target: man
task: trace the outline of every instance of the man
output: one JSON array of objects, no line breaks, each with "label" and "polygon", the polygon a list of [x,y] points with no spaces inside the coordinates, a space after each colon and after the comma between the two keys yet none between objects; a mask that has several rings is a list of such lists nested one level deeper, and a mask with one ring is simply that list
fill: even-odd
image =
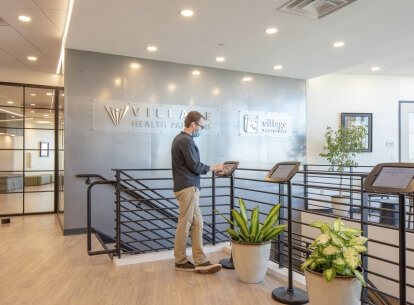
[{"label": "man", "polygon": [[[193,138],[200,136],[200,131],[204,129],[205,119],[198,111],[190,111],[186,117],[184,122],[185,126],[184,130],[174,138],[171,149],[172,159],[172,167],[174,186],[174,192],[179,204],[179,214],[174,245],[175,265],[175,270],[188,271],[194,271],[200,273],[214,273],[219,271],[223,267],[219,264],[212,264],[207,260],[203,250],[203,218],[198,204],[200,189],[200,175],[205,175],[210,171],[214,172],[223,170],[223,164],[217,164],[212,166],[206,165],[200,162],[200,156],[198,148],[194,142]],[[187,238],[191,228],[191,232],[192,252],[195,266],[187,259],[186,250]]]}]

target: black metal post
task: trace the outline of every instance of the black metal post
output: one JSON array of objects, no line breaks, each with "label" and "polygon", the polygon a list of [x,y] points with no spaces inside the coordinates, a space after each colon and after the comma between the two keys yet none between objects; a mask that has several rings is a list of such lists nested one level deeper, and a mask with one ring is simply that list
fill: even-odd
[{"label": "black metal post", "polygon": [[92,184],[88,186],[87,191],[87,249],[88,253],[91,252],[92,245],[91,238],[92,233],[91,216],[91,191],[94,184]]},{"label": "black metal post", "polygon": [[399,198],[399,283],[400,305],[406,305],[406,233],[405,220],[406,216],[405,205],[405,195],[400,193]]},{"label": "black metal post", "polygon": [[[360,212],[361,216],[360,221],[360,228],[362,232],[362,236],[367,237],[368,237],[368,225],[367,223],[369,219],[368,218],[369,214],[365,210],[365,204],[368,200],[368,193],[364,192],[364,178],[365,177],[361,176],[360,191],[361,196],[360,197],[360,205],[361,203]],[[368,258],[366,255],[362,254],[362,265],[365,282],[368,282],[368,276],[367,272],[368,266]],[[368,291],[366,288],[362,288],[361,295],[361,302],[364,303],[368,298]],[[352,205],[351,203],[351,207],[352,209]]]},{"label": "black metal post", "polygon": [[[234,209],[234,176],[233,174],[229,177],[230,179],[230,220],[233,221],[234,221],[231,211]],[[223,268],[228,269],[234,269],[234,265],[232,257],[232,253],[230,257],[230,258],[221,259],[219,263],[221,264]],[[229,226],[233,229],[234,229],[234,226],[232,225]]]},{"label": "black metal post", "polygon": [[352,176],[353,168],[354,167],[350,166],[350,171],[351,175],[349,177],[349,184],[350,201],[350,219],[353,219],[353,191],[352,193],[353,185],[353,178]]},{"label": "black metal post", "polygon": [[[285,260],[284,249],[284,232],[282,232],[278,237],[278,258],[279,268],[280,268],[284,267],[285,263],[284,258]],[[278,185],[279,187],[279,194],[278,196],[279,200],[278,200],[282,207],[281,207],[279,215],[279,222],[283,219],[285,218],[285,196],[281,195],[286,193],[285,192],[284,185],[279,183]]]},{"label": "black metal post", "polygon": [[305,210],[308,210],[308,175],[307,171],[308,169],[308,165],[304,164],[306,165],[303,165],[304,171],[304,175],[303,173],[304,179],[304,194],[305,200],[304,204],[305,206]]},{"label": "black metal post", "polygon": [[121,204],[120,199],[121,201],[120,194],[120,171],[116,169],[116,181],[115,185],[116,193],[116,203],[115,201],[116,207],[116,244],[117,254],[118,258],[121,258],[121,234],[120,213],[121,215],[120,206]]},{"label": "black metal post", "polygon": [[212,242],[214,246],[216,243],[216,215],[215,211],[216,203],[216,192],[215,179],[215,175],[213,171],[212,176]]},{"label": "black metal post", "polygon": [[289,180],[287,183],[288,197],[288,287],[281,287],[277,288],[272,291],[272,297],[277,301],[284,304],[304,304],[308,303],[308,297],[307,292],[301,289],[293,287],[293,254],[292,231],[292,202],[291,183]]}]

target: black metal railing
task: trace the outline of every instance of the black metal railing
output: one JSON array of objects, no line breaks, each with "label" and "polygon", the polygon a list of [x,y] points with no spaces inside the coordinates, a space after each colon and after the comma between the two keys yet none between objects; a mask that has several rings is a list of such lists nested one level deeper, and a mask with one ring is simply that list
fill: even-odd
[{"label": "black metal railing", "polygon": [[[363,304],[414,304],[414,225],[413,200],[410,196],[400,208],[398,196],[385,194],[372,194],[363,191],[363,182],[371,167],[356,167],[342,173],[328,171],[327,167],[319,165],[304,165],[303,170],[299,171],[292,181],[292,239],[288,241],[286,232],[273,241],[270,259],[283,267],[287,267],[287,257],[289,246],[293,251],[293,268],[296,272],[301,273],[300,265],[309,255],[307,247],[319,233],[309,225],[316,220],[331,222],[339,215],[348,225],[360,228],[363,235],[369,238],[368,246],[369,252],[362,256],[362,263],[368,286],[364,288],[361,298]],[[115,248],[111,253],[117,256],[172,249],[178,213],[178,204],[173,194],[171,169],[115,169],[115,178],[111,183],[115,188],[115,228],[114,232]],[[274,204],[278,202],[282,204],[280,222],[287,222],[287,192],[286,185],[266,182],[263,178],[267,170],[239,168],[231,178],[220,178],[210,175],[202,178],[202,189],[200,195],[200,206],[204,220],[204,242],[209,245],[229,240],[225,232],[227,223],[212,211],[216,209],[225,215],[230,215],[230,209],[238,198],[243,198],[250,212],[257,204],[260,209],[260,216],[262,221]],[[400,233],[403,224],[406,233],[403,237]],[[93,186],[89,185],[88,194]]]}]

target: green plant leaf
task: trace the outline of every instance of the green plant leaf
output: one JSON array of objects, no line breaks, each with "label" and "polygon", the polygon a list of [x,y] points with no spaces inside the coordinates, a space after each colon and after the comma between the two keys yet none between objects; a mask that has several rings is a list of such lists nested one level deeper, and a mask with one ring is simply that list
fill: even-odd
[{"label": "green plant leaf", "polygon": [[263,236],[263,242],[269,241],[277,236],[282,232],[283,232],[286,226],[284,225],[283,225],[271,229],[268,233]]},{"label": "green plant leaf", "polygon": [[240,238],[239,234],[237,232],[230,228],[227,228],[226,230],[229,234],[233,240],[238,241]]},{"label": "green plant leaf", "polygon": [[342,232],[348,235],[348,236],[351,235],[351,236],[354,235],[359,235],[362,231],[355,228],[349,227],[345,227],[340,229],[340,232]]},{"label": "green plant leaf", "polygon": [[321,234],[315,241],[317,245],[326,245],[331,239],[330,235],[328,234]]},{"label": "green plant leaf", "polygon": [[254,208],[251,214],[251,224],[250,231],[251,235],[252,235],[256,238],[258,234],[259,230],[259,208],[258,206]]},{"label": "green plant leaf", "polygon": [[331,282],[335,277],[336,276],[336,272],[334,268],[330,268],[323,271],[323,276],[327,282]]},{"label": "green plant leaf", "polygon": [[363,287],[366,287],[366,284],[363,274],[357,270],[353,270],[353,273],[356,277],[361,283]]},{"label": "green plant leaf", "polygon": [[355,245],[351,247],[356,250],[359,253],[367,252],[367,247],[363,245]]},{"label": "green plant leaf", "polygon": [[317,221],[315,221],[311,223],[310,226],[316,228],[321,228],[324,223]]},{"label": "green plant leaf", "polygon": [[345,244],[343,240],[339,235],[334,232],[330,232],[331,239],[334,245],[335,245],[339,247],[343,247],[344,245]]},{"label": "green plant leaf", "polygon": [[343,248],[343,255],[346,262],[351,269],[354,270],[358,267],[359,263],[359,255],[357,251],[355,249],[347,247],[349,248]]},{"label": "green plant leaf", "polygon": [[335,267],[336,268],[340,270],[343,270],[346,266],[346,261],[342,258],[339,257],[339,258],[334,259],[332,262]]},{"label": "green plant leaf", "polygon": [[236,222],[238,227],[239,227],[241,234],[242,235],[247,239],[248,242],[249,238],[249,234],[247,224],[242,216],[234,209],[232,211],[232,215]]},{"label": "green plant leaf", "polygon": [[323,224],[320,229],[322,233],[327,234],[329,234],[331,231],[331,229],[329,225],[327,224]]},{"label": "green plant leaf", "polygon": [[355,237],[350,240],[349,244],[350,246],[359,245],[364,245],[368,240],[368,238],[361,236],[357,236],[359,237]]},{"label": "green plant leaf", "polygon": [[307,259],[302,265],[301,263],[301,269],[303,270],[305,269],[312,264],[314,260],[313,258],[311,258]]},{"label": "green plant leaf", "polygon": [[264,228],[269,226],[269,223],[271,223],[270,226],[273,226],[274,222],[275,223],[279,216],[279,213],[281,206],[280,204],[276,204],[270,211],[263,225],[263,229]]},{"label": "green plant leaf", "polygon": [[235,222],[232,221],[228,218],[222,214],[217,210],[214,210],[215,213],[218,214],[224,218],[229,224],[234,226],[235,227],[237,226]]},{"label": "green plant leaf", "polygon": [[343,227],[344,229],[344,224],[341,219],[342,218],[339,218],[335,220],[334,225],[333,224],[334,230],[335,232],[339,232]]},{"label": "green plant leaf", "polygon": [[247,225],[247,223],[248,223],[246,207],[243,199],[241,198],[239,198],[239,201],[240,213]]},{"label": "green plant leaf", "polygon": [[323,253],[324,255],[329,256],[335,255],[341,253],[341,249],[333,245],[329,245],[324,248]]}]

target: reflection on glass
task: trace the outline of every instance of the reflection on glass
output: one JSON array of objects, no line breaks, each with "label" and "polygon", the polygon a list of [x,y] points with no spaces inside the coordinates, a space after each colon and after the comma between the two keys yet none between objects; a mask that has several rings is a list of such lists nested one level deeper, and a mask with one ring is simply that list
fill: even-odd
[{"label": "reflection on glass", "polygon": [[25,128],[35,128],[50,129],[54,129],[54,110],[38,109],[26,109],[25,112]]},{"label": "reflection on glass", "polygon": [[30,213],[49,212],[53,212],[54,210],[54,193],[52,192],[38,192],[36,193],[26,193],[24,194],[25,204],[25,213]]},{"label": "reflection on glass", "polygon": [[23,88],[18,86],[12,86],[0,85],[0,106],[9,106],[20,107],[22,106],[23,96]]},{"label": "reflection on glass", "polygon": [[37,108],[54,109],[55,107],[54,103],[55,97],[55,90],[53,89],[35,88],[26,87],[25,92],[25,104],[26,108]]},{"label": "reflection on glass", "polygon": [[49,149],[50,150],[54,150],[55,146],[54,141],[55,141],[54,134],[54,130],[26,129],[25,132],[25,149],[41,149],[41,143],[48,143]]},{"label": "reflection on glass", "polygon": [[23,195],[21,192],[20,194],[4,193],[0,192],[0,215],[21,214],[23,213]]},{"label": "reflection on glass", "polygon": [[54,191],[54,183],[55,179],[53,171],[45,171],[43,172],[26,172],[25,175],[24,180],[25,192],[37,192],[50,191]]},{"label": "reflection on glass", "polygon": [[0,128],[0,149],[22,149],[23,147],[23,131],[20,129],[4,128]]},{"label": "reflection on glass", "polygon": [[[23,169],[23,152],[20,150],[0,150],[0,172],[9,172],[22,171]],[[0,136],[0,141],[2,138],[2,136]]]},{"label": "reflection on glass", "polygon": [[37,150],[25,150],[25,170],[28,171],[34,171],[32,170],[40,171],[38,170],[45,171],[53,171],[54,169],[54,151],[48,151],[48,156],[44,156],[45,152],[39,149]]},{"label": "reflection on glass", "polygon": [[0,127],[9,127],[22,128],[23,126],[23,112],[21,108],[11,107],[0,106]]}]

